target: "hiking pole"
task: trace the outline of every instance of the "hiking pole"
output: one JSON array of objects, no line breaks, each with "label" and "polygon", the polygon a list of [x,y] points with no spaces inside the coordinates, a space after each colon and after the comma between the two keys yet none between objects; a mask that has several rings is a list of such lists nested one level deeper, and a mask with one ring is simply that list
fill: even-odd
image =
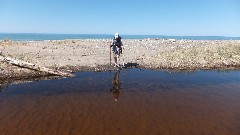
[{"label": "hiking pole", "polygon": [[124,56],[123,51],[123,47],[122,49],[122,55],[123,59],[122,57],[123,62],[122,66],[125,67]]},{"label": "hiking pole", "polygon": [[110,61],[109,66],[111,66],[111,43],[110,46]]}]

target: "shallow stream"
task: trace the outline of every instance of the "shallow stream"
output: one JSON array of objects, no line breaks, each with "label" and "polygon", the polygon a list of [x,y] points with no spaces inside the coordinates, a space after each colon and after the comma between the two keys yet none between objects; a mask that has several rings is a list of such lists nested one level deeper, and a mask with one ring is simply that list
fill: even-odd
[{"label": "shallow stream", "polygon": [[125,70],[106,72],[82,72],[76,73],[76,77],[51,80],[43,80],[30,83],[8,85],[2,88],[0,94],[0,134],[12,134],[25,135],[29,134],[60,135],[79,135],[84,134],[97,135],[101,134],[108,135],[118,134],[125,135],[139,135],[154,134],[158,135],[163,134],[191,135],[195,134],[240,135],[240,70],[228,71],[215,71],[215,70],[187,72],[174,72],[154,70],[138,69],[123,69]]}]

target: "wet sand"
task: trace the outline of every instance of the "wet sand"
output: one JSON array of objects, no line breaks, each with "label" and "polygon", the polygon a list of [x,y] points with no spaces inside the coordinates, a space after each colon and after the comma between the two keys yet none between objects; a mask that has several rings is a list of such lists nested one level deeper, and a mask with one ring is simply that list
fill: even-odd
[{"label": "wet sand", "polygon": [[[97,135],[101,134],[108,135],[118,134],[131,135],[161,134],[168,135],[203,135],[201,134],[224,135],[228,134],[235,135],[240,135],[240,90],[239,81],[223,81],[219,83],[214,81],[210,83],[185,85],[184,83],[174,83],[170,82],[166,84],[164,80],[158,80],[159,83],[150,83],[134,82],[136,76],[126,80],[124,79],[121,92],[117,102],[115,102],[114,97],[110,92],[107,85],[101,85],[105,82],[95,82],[89,77],[84,81],[86,86],[76,85],[75,80],[65,81],[65,87],[61,87],[63,91],[55,89],[54,82],[50,82],[42,86],[40,90],[36,91],[38,85],[30,87],[32,90],[26,89],[32,85],[21,87],[16,91],[8,91],[0,93],[0,129],[0,135],[10,134],[23,135],[51,135],[55,134],[64,135],[77,135],[86,134]],[[165,75],[163,78],[170,77]]]}]

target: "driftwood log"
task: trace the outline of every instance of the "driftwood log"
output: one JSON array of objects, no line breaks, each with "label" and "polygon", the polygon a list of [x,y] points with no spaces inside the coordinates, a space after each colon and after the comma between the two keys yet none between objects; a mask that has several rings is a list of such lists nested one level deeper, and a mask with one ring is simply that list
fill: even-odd
[{"label": "driftwood log", "polygon": [[48,73],[52,75],[54,75],[66,77],[73,77],[74,75],[74,74],[67,72],[56,70],[44,67],[34,64],[30,63],[20,60],[15,59],[5,56],[1,54],[0,55],[0,60],[11,64],[14,65],[24,68],[26,68],[34,70]]}]

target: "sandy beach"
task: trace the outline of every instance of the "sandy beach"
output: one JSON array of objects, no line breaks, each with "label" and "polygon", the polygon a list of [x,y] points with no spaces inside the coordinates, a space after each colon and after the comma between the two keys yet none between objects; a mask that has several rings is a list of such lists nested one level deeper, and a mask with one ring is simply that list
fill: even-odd
[{"label": "sandy beach", "polygon": [[[123,39],[124,49],[120,59],[120,63],[135,63],[139,64],[139,67],[151,69],[165,69],[184,70],[207,69],[239,69],[240,65],[240,40],[183,40],[167,39],[169,40],[161,39]],[[109,67],[110,59],[110,47],[111,39],[80,39],[78,40],[57,40],[35,41],[14,41],[8,40],[0,41],[0,48],[2,55],[21,60],[49,68],[67,71],[103,71],[112,69]],[[1,58],[0,75],[1,80],[8,78],[23,78],[47,75],[47,74],[11,65],[5,62]],[[111,61],[113,64],[113,56]]]}]

